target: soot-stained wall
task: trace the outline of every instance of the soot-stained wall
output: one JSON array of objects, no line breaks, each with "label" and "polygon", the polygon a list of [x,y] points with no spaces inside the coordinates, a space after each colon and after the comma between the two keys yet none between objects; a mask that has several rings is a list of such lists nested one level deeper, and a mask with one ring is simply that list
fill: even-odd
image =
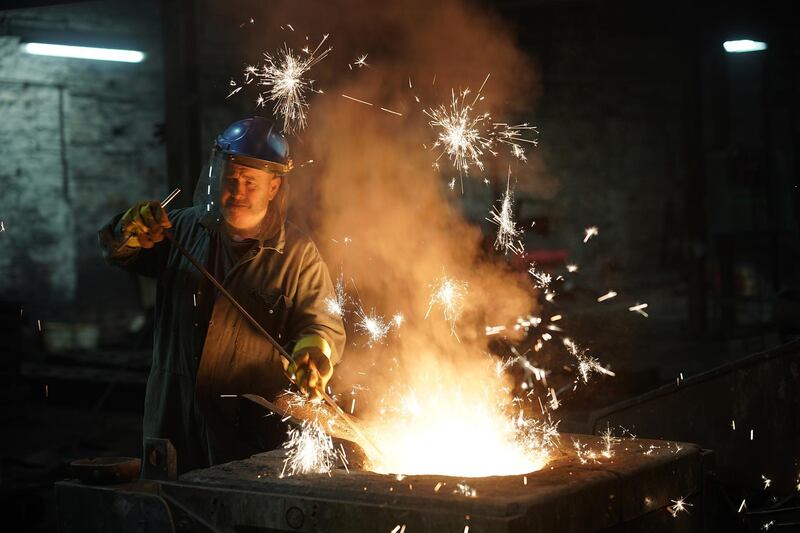
[{"label": "soot-stained wall", "polygon": [[[39,316],[58,315],[65,319],[113,308],[115,295],[133,292],[134,283],[129,276],[107,268],[98,254],[96,232],[99,224],[138,199],[161,197],[166,191],[165,149],[158,135],[164,112],[160,9],[156,2],[111,1],[82,3],[3,12],[0,39],[0,182],[0,218],[5,229],[0,235],[0,299],[18,301],[38,311]],[[43,35],[61,33],[79,41],[101,35],[110,42],[131,43],[147,55],[140,64],[36,56],[21,51],[21,41],[33,31]]]}]

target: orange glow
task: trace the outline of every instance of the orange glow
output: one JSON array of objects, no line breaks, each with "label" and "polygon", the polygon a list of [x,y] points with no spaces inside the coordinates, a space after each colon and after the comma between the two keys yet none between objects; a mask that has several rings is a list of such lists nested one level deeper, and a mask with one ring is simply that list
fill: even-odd
[{"label": "orange glow", "polygon": [[382,457],[371,457],[373,470],[380,473],[397,473],[410,475],[431,474],[471,477],[526,474],[540,469],[547,463],[549,442],[556,435],[554,426],[523,417],[518,407],[514,406],[508,393],[504,392],[504,380],[490,365],[486,365],[484,375],[454,380],[456,373],[417,372],[410,381],[383,398],[379,412],[363,420],[372,440],[382,453]]}]

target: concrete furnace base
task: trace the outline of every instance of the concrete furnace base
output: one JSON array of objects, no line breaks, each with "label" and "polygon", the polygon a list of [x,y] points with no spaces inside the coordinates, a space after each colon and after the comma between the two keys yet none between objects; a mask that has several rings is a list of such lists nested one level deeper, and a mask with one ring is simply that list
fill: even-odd
[{"label": "concrete furnace base", "polygon": [[[336,533],[398,532],[405,525],[405,533],[583,532],[594,531],[703,531],[703,478],[709,458],[697,445],[634,439],[617,442],[610,458],[602,457],[603,443],[597,436],[561,435],[562,450],[544,469],[522,476],[464,478],[430,475],[401,477],[360,471],[280,477],[283,461],[279,452],[267,452],[250,458],[184,474],[178,481],[139,481],[133,484],[99,487],[67,481],[56,484],[60,531],[66,533],[77,531],[175,531],[220,531],[242,533],[272,533],[296,531]],[[682,497],[691,507],[673,517],[667,508]],[[579,457],[573,445],[573,439],[581,441],[583,452]],[[587,457],[587,452],[594,452],[595,458]]]}]

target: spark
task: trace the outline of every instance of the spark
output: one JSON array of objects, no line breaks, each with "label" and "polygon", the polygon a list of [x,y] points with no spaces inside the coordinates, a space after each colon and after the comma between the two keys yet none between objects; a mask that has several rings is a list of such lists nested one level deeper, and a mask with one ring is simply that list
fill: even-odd
[{"label": "spark", "polygon": [[405,533],[406,527],[406,525],[404,524],[399,524],[389,533]]},{"label": "spark", "polygon": [[597,298],[597,302],[602,302],[608,300],[617,296],[617,294],[615,291],[611,290],[612,291],[609,291],[601,297]]},{"label": "spark", "polygon": [[403,116],[402,113],[386,108],[382,107],[380,107],[380,110],[385,111],[385,112],[399,116]]},{"label": "spark", "polygon": [[564,339],[563,343],[567,347],[569,351],[578,361],[578,365],[577,370],[581,380],[586,384],[589,380],[591,373],[598,373],[610,376],[615,376],[614,372],[602,366],[597,359],[588,355],[585,350],[580,349],[574,342],[568,339]]},{"label": "spark", "polygon": [[764,488],[765,490],[771,486],[771,479],[767,478],[766,476],[762,474],[761,477],[764,484]]},{"label": "spark", "polygon": [[549,404],[550,409],[552,410],[556,410],[560,407],[560,403],[556,395],[556,393],[555,389],[551,387],[549,390],[548,396],[550,397]]},{"label": "spark", "polygon": [[401,313],[396,313],[392,318],[392,323],[395,327],[399,328],[404,323],[405,319],[404,315]]},{"label": "spark", "polygon": [[604,447],[601,453],[605,458],[610,458],[614,455],[613,450],[614,445],[618,443],[620,439],[613,436],[613,433],[610,427],[607,427],[601,434],[602,440]]},{"label": "spark", "polygon": [[677,514],[681,512],[686,512],[688,515],[688,511],[687,507],[691,507],[692,505],[685,502],[685,499],[682,497],[675,500],[670,500],[674,505],[667,507],[668,511],[672,514],[673,517],[677,517]]},{"label": "spark", "polygon": [[642,309],[644,309],[648,307],[648,303],[638,303],[637,301],[636,305],[632,306],[628,308],[629,311],[636,312],[645,317],[649,317],[649,314]]},{"label": "spark", "polygon": [[331,438],[323,429],[320,423],[315,420],[311,421],[305,420],[299,429],[293,427],[288,430],[288,441],[282,446],[288,451],[280,477],[311,473],[329,473],[334,466],[339,453],[334,446]]},{"label": "spark", "polygon": [[746,510],[746,499],[743,499],[738,509],[737,513],[741,513],[745,508]]},{"label": "spark", "polygon": [[772,520],[766,523],[762,526],[762,530],[768,530],[775,524],[774,520]]},{"label": "spark", "polygon": [[341,94],[342,97],[346,98],[359,103],[370,106],[373,106],[373,104],[369,102],[344,94]]},{"label": "spark", "polygon": [[525,332],[528,332],[531,327],[536,328],[542,323],[542,318],[531,315],[526,316],[528,317],[518,317],[515,324],[514,329],[517,330],[524,329]]},{"label": "spark", "polygon": [[734,419],[731,420],[731,424],[732,430],[736,431],[734,430],[736,430],[736,426],[735,421]]},{"label": "spark", "polygon": [[368,314],[361,307],[357,312],[359,319],[355,326],[356,330],[368,335],[367,345],[370,347],[382,342],[386,337],[390,329],[390,324],[386,323],[383,317],[375,314],[374,311]]},{"label": "spark", "polygon": [[273,112],[283,118],[283,130],[287,133],[304,129],[306,125],[306,114],[308,109],[307,92],[313,92],[313,81],[305,78],[311,68],[328,55],[332,48],[328,47],[317,54],[328,37],[327,33],[312,52],[305,48],[306,57],[292,50],[286,44],[274,54],[264,54],[265,62],[260,68],[250,68],[245,70],[245,81],[249,82],[252,77],[258,79],[258,85],[267,87],[266,91],[260,94],[258,102],[261,106],[267,101],[274,102]]},{"label": "spark", "polygon": [[456,179],[454,178],[452,178],[448,185],[451,190],[454,190]]},{"label": "spark", "polygon": [[563,318],[562,315],[558,314],[550,317],[550,321],[553,322],[561,320]]},{"label": "spark", "polygon": [[485,150],[491,150],[492,140],[485,136],[483,129],[490,116],[486,113],[473,115],[473,107],[464,101],[470,90],[461,91],[458,95],[453,89],[451,93],[451,102],[449,106],[442,105],[423,111],[430,119],[429,126],[438,132],[433,148],[441,147],[442,151],[437,158],[437,162],[446,154],[461,175],[468,174],[471,164],[483,171],[484,165],[482,159]]},{"label": "spark", "polygon": [[5,222],[0,220],[0,232],[4,232],[5,230],[4,223]]},{"label": "spark", "polygon": [[592,227],[587,227],[585,230],[585,236],[583,242],[586,243],[590,238],[599,234],[599,230],[597,226],[590,226]]},{"label": "spark", "polygon": [[426,320],[435,304],[441,306],[444,318],[450,325],[451,333],[457,337],[455,333],[455,323],[459,317],[463,309],[463,305],[467,292],[467,283],[444,276],[432,285],[433,291],[425,317]]},{"label": "spark", "polygon": [[531,263],[531,267],[528,271],[534,279],[534,286],[537,288],[547,289],[552,281],[552,276],[542,271],[536,269],[536,262]]},{"label": "spark", "polygon": [[477,496],[477,491],[465,483],[458,483],[456,487],[453,491],[454,494],[460,494],[469,497],[473,497],[473,498]]},{"label": "spark", "polygon": [[519,238],[523,233],[522,229],[517,227],[516,223],[513,218],[513,192],[510,186],[510,168],[509,170],[506,190],[499,200],[500,206],[500,211],[494,205],[490,212],[491,217],[485,219],[498,226],[498,229],[494,245],[495,250],[503,250],[506,254],[510,251],[518,255],[523,252],[524,246]]},{"label": "spark", "polygon": [[573,446],[575,450],[576,458],[583,464],[587,464],[590,460],[594,463],[598,463],[597,456],[596,452],[591,450],[587,450],[587,445],[580,442],[579,440],[573,439]]},{"label": "spark", "polygon": [[330,315],[338,318],[342,318],[344,314],[346,304],[348,299],[344,290],[344,283],[343,274],[340,274],[334,288],[334,295],[326,297],[324,300],[324,305],[326,310]]},{"label": "spark", "polygon": [[485,334],[486,336],[490,336],[498,334],[506,330],[506,326],[502,325],[497,325],[499,326],[486,326],[485,329]]},{"label": "spark", "polygon": [[568,264],[566,267],[568,271],[568,272],[573,273],[578,271],[579,270],[579,266],[575,264]]},{"label": "spark", "polygon": [[[525,371],[534,377],[537,381],[541,381],[547,387],[546,375],[547,377],[547,371],[541,368],[534,366],[526,357],[519,355],[518,356],[509,360],[507,365],[518,363],[522,366]],[[513,348],[514,353],[518,353]]]},{"label": "spark", "polygon": [[522,136],[527,132],[533,132],[538,134],[538,130],[535,126],[531,126],[527,123],[515,125],[509,125],[505,123],[495,123],[495,137],[499,143],[510,145],[512,156],[523,162],[527,162],[527,157],[520,143],[522,142],[537,146],[539,141],[535,139],[528,139]]},{"label": "spark", "polygon": [[39,319],[37,319],[37,324],[39,332],[41,332],[42,331],[41,320]]},{"label": "spark", "polygon": [[750,440],[753,441],[754,439],[754,431],[752,428],[750,431]]},{"label": "spark", "polygon": [[353,65],[357,66],[357,67],[361,68],[369,66],[366,62],[366,59],[369,55],[365,53],[354,60]]},{"label": "spark", "polygon": [[[374,104],[345,94],[341,94],[341,96],[350,100],[369,106],[373,107]],[[383,107],[379,107],[379,109],[385,112],[399,116],[403,116],[403,114],[399,112]]]},{"label": "spark", "polygon": [[226,100],[227,99],[239,92],[242,88],[242,86],[239,86],[235,88],[226,96]]}]

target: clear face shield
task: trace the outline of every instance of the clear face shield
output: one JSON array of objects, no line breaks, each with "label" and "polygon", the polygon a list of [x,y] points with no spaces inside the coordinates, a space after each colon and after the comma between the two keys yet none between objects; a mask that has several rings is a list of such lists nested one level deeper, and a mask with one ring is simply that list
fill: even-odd
[{"label": "clear face shield", "polygon": [[219,150],[213,148],[208,161],[201,171],[195,189],[193,197],[193,205],[200,208],[205,212],[213,214],[218,221],[221,217],[220,204],[221,203],[222,185],[226,170],[227,164],[227,160],[224,154]]}]

